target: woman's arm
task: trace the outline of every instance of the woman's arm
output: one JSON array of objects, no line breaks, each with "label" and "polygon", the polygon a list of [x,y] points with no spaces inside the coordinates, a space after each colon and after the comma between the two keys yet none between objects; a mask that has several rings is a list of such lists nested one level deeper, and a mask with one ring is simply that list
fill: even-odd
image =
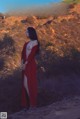
[{"label": "woman's arm", "polygon": [[22,71],[23,69],[24,71],[25,65],[25,63],[24,62],[26,58],[26,54],[25,56],[26,52],[25,54],[26,44],[28,43],[25,43],[22,50],[21,57],[21,66],[20,66]]}]

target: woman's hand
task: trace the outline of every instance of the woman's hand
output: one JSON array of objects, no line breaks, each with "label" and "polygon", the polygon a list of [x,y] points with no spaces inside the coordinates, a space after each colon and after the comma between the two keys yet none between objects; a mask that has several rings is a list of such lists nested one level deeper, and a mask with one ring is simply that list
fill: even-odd
[{"label": "woman's hand", "polygon": [[25,70],[26,64],[29,62],[26,61],[25,63],[21,63],[20,69],[23,70]]},{"label": "woman's hand", "polygon": [[20,68],[22,72],[22,70],[25,70],[25,66],[27,66],[25,64],[21,64]]}]

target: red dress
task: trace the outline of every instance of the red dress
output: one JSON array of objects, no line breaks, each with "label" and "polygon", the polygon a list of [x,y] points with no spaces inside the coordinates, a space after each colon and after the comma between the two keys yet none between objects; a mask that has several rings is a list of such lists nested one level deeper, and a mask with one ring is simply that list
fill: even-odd
[{"label": "red dress", "polygon": [[[25,64],[25,61],[29,61],[28,62],[26,65],[25,70],[22,70],[22,90],[21,105],[23,107],[25,107],[34,106],[32,107],[36,106],[37,102],[37,81],[36,74],[36,70],[37,66],[36,68],[35,56],[38,50],[38,45],[33,46],[31,50],[31,52],[27,58],[26,55],[26,48],[29,42],[27,43],[25,43],[22,51],[22,58]],[[28,85],[28,92],[25,88],[24,86],[24,74],[27,78],[27,84],[25,84],[26,85]]]}]

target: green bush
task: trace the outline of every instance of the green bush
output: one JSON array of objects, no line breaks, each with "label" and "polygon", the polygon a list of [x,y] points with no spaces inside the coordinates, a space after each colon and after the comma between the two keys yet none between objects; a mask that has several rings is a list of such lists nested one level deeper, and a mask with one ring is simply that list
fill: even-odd
[{"label": "green bush", "polygon": [[74,4],[80,3],[80,0],[63,0],[63,2],[71,4],[73,3]]}]

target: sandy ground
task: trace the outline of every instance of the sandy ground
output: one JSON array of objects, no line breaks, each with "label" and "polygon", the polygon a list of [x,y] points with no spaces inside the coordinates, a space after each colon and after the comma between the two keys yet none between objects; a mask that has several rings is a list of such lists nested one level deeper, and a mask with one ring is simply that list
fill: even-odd
[{"label": "sandy ground", "polygon": [[8,119],[80,119],[80,97],[73,97],[75,98],[70,99],[72,98],[67,98],[61,101],[59,101],[55,103],[54,103],[51,105],[43,107],[32,109],[26,111],[26,112],[23,110],[22,110],[19,112],[15,113],[11,115],[8,115]]}]

